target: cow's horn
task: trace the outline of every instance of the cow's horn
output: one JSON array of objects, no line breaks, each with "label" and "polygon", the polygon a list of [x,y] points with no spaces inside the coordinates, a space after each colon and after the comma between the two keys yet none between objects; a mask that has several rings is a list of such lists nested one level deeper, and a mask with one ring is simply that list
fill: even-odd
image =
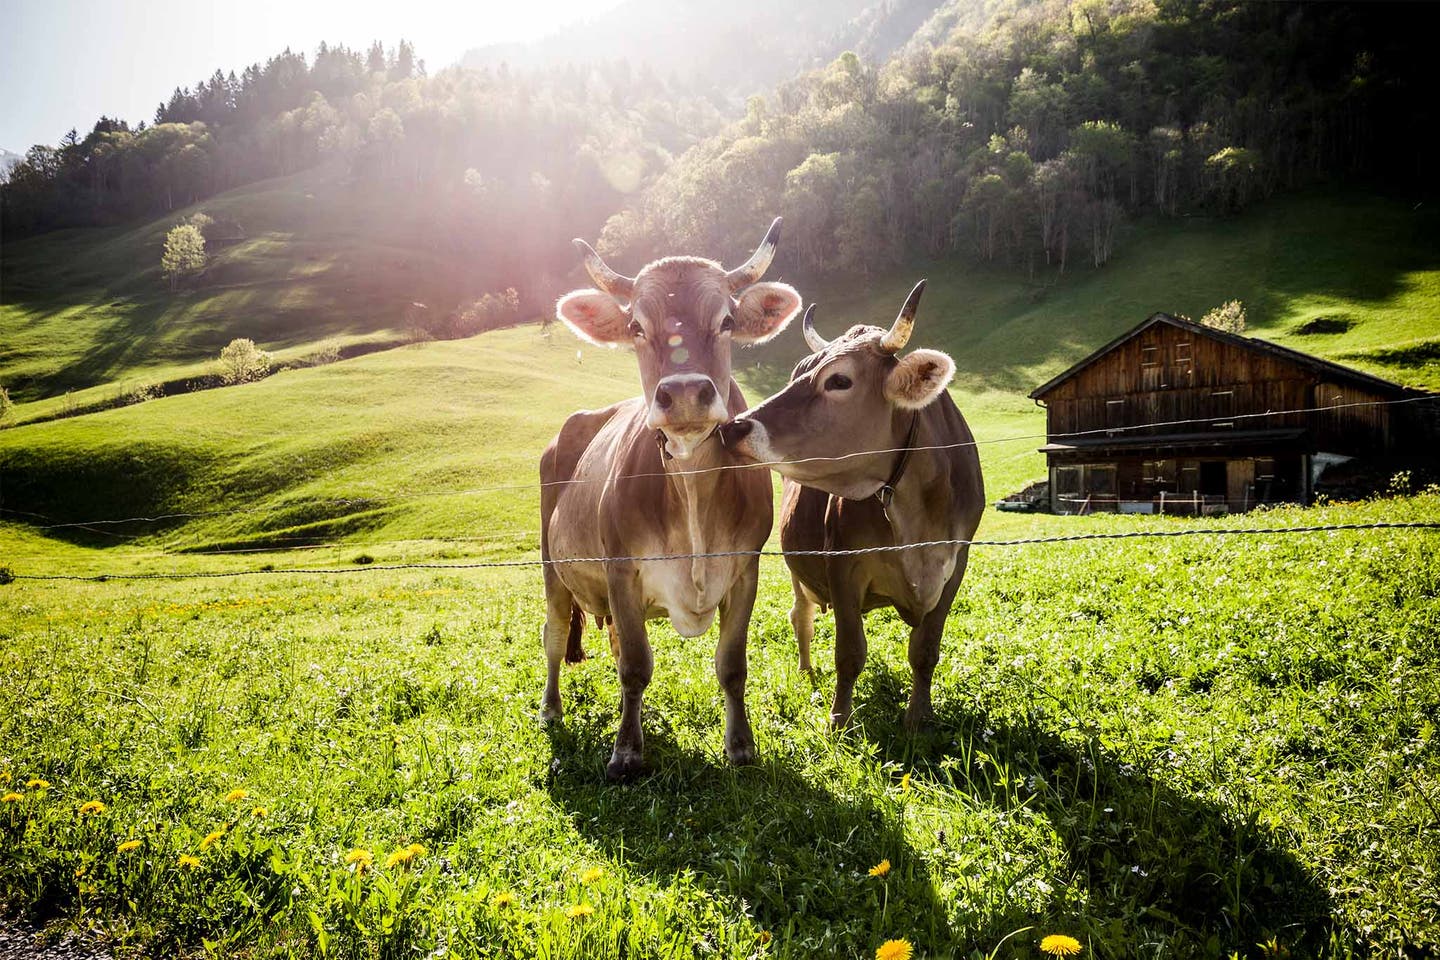
[{"label": "cow's horn", "polygon": [[885,334],[880,343],[880,349],[887,353],[893,354],[904,348],[910,338],[913,328],[914,317],[926,282],[923,278],[914,287],[909,294],[902,308],[889,331]]},{"label": "cow's horn", "polygon": [[634,279],[618,273],[609,267],[590,245],[579,238],[572,241],[581,252],[584,258],[584,266],[595,284],[602,290],[618,298],[629,299],[633,291]]},{"label": "cow's horn", "polygon": [[736,292],[758,281],[764,274],[772,262],[778,242],[782,219],[777,216],[770,226],[763,240],[746,263],[728,272],[727,277],[732,292]]},{"label": "cow's horn", "polygon": [[829,341],[818,334],[813,323],[813,315],[815,311],[815,306],[813,303],[807,307],[802,319],[802,333],[807,344],[813,352],[818,352],[824,349],[829,345]]}]

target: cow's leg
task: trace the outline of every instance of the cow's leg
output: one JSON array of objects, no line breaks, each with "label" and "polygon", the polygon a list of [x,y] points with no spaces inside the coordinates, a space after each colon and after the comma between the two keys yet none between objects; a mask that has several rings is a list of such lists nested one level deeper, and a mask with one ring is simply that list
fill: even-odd
[{"label": "cow's leg", "polygon": [[812,601],[796,575],[792,572],[792,588],[795,602],[789,612],[789,618],[796,637],[800,669],[808,674],[813,672],[811,663],[810,650],[814,635],[814,624],[818,605]]},{"label": "cow's leg", "polygon": [[559,718],[563,713],[560,691],[560,672],[571,638],[573,612],[575,608],[573,595],[551,568],[547,567],[545,572],[546,616],[542,637],[547,660],[547,676],[542,701],[541,720],[548,721]]},{"label": "cow's leg", "polygon": [[747,655],[747,635],[758,584],[758,557],[745,562],[741,573],[722,599],[719,612],[720,620],[719,638],[715,655],[715,670],[725,701],[725,747],[727,756],[733,764],[742,765],[754,762],[755,756],[754,740],[745,705],[745,688],[748,670]]},{"label": "cow's leg", "polygon": [[830,717],[831,728],[841,731],[849,725],[853,709],[853,694],[855,683],[865,663],[867,655],[867,640],[864,632],[863,615],[857,596],[848,596],[832,589],[835,620],[835,643],[836,689]]},{"label": "cow's leg", "polygon": [[609,599],[618,646],[617,668],[622,692],[620,725],[612,755],[606,769],[607,780],[626,779],[640,772],[643,765],[643,734],[641,720],[643,696],[653,674],[653,657],[646,630],[643,599],[640,594],[638,569],[632,565],[611,570],[609,576]]},{"label": "cow's leg", "polygon": [[922,729],[930,725],[934,718],[931,695],[933,672],[938,663],[946,620],[965,571],[966,555],[962,549],[955,571],[943,590],[937,603],[912,630],[908,650],[908,656],[912,671],[912,687],[904,721],[906,728],[913,731]]}]

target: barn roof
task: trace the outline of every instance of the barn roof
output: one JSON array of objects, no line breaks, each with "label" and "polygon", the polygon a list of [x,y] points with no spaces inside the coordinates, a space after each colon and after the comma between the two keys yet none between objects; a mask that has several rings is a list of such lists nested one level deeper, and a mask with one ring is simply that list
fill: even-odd
[{"label": "barn roof", "polygon": [[1140,335],[1156,325],[1164,323],[1246,349],[1278,356],[1330,378],[1356,383],[1381,392],[1422,396],[1426,391],[1417,390],[1296,350],[1269,341],[1247,337],[1215,329],[1185,318],[1161,312],[1157,312],[1141,323],[1098,349],[1060,374],[1033,390],[1028,397],[1037,400],[1122,344]]}]

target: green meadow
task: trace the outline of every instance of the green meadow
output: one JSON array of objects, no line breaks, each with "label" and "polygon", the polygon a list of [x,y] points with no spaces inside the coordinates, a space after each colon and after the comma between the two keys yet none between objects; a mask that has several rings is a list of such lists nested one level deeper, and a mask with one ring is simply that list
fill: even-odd
[{"label": "green meadow", "polygon": [[[1093,957],[1420,957],[1440,952],[1440,533],[1384,530],[978,547],[949,623],[936,685],[937,729],[910,737],[898,725],[908,681],[903,624],[887,611],[868,616],[871,651],[852,731],[827,731],[831,625],[821,618],[813,679],[796,669],[784,562],[767,557],[751,637],[749,700],[761,762],[739,770],[724,761],[712,635],[689,641],[653,624],[657,664],[644,719],[651,772],[632,786],[607,786],[602,772],[617,722],[618,683],[602,633],[586,636],[592,658],[564,673],[565,722],[540,727],[542,589],[538,568],[384,569],[534,559],[538,546],[537,457],[566,414],[633,394],[634,359],[532,323],[464,340],[418,344],[276,374],[261,381],[47,420],[138,385],[205,373],[229,338],[248,335],[281,358],[307,358],[323,344],[399,340],[406,302],[453,302],[463,267],[424,249],[384,198],[360,204],[335,179],[315,172],[230,192],[203,207],[245,225],[246,239],[220,250],[200,286],[171,295],[155,273],[167,220],[138,228],[63,232],[5,245],[0,367],[19,425],[0,431],[0,569],[10,576],[212,572],[219,579],[0,582],[0,885],[0,914],[101,939],[120,957],[869,957],[887,939],[908,939],[920,957],[1037,957],[1043,935],[1069,934]],[[1433,214],[1369,196],[1287,197],[1236,218],[1136,222],[1104,270],[1074,267],[1063,276],[953,261],[922,263],[863,281],[797,282],[825,334],[891,318],[914,278],[930,278],[913,343],[950,350],[959,365],[953,393],[977,432],[991,501],[1043,475],[1044,416],[1027,391],[1158,309],[1198,316],[1228,298],[1245,300],[1251,332],[1411,385],[1440,389],[1440,266]],[[1217,519],[985,515],[980,537],[1440,520],[1440,492]],[[802,351],[798,329],[734,361],[753,400],[778,387]]]},{"label": "green meadow", "polygon": [[[14,793],[0,808],[0,895],[9,913],[105,937],[122,956],[867,957],[885,940],[904,937],[924,957],[1036,957],[1041,935],[1068,933],[1096,957],[1426,956],[1439,949],[1440,804],[1440,550],[1433,530],[980,547],[952,616],[935,688],[939,723],[928,736],[902,733],[906,628],[889,612],[870,615],[871,658],[860,684],[855,728],[840,737],[827,731],[830,620],[821,618],[814,679],[797,670],[783,561],[767,558],[751,637],[749,702],[761,761],[739,769],[725,762],[710,637],[682,641],[665,624],[651,626],[658,660],[644,718],[650,773],[632,786],[607,786],[602,773],[617,722],[618,685],[602,633],[589,632],[590,659],[564,673],[565,721],[546,730],[536,722],[543,601],[538,570],[379,570],[330,553],[307,560],[342,568],[331,575],[272,573],[218,580],[13,583],[0,589],[0,776]],[[1440,495],[1265,514],[1266,525],[1440,518]],[[1101,517],[1079,529],[1111,532],[1134,520]],[[46,568],[65,569],[71,554],[56,550]]]}]

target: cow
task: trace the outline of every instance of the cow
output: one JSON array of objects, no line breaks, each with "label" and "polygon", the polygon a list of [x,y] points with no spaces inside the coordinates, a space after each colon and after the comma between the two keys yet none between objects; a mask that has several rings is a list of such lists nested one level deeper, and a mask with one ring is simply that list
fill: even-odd
[{"label": "cow", "polygon": [[[643,769],[641,703],[654,667],[645,621],[666,616],[681,637],[705,634],[719,612],[720,626],[714,664],[725,702],[725,751],[734,764],[752,763],[756,752],[744,702],[747,633],[758,581],[758,553],[773,528],[773,497],[768,471],[745,465],[719,442],[716,429],[744,409],[747,404],[731,374],[732,344],[760,344],[779,334],[800,310],[801,297],[789,284],[760,281],[774,256],[781,222],[778,217],[748,262],[728,272],[711,259],[672,256],[648,264],[633,279],[614,272],[583,240],[575,241],[596,288],[573,291],[557,301],[556,316],[585,342],[633,348],[639,363],[642,395],[600,410],[574,413],[545,451],[541,463],[541,543],[547,608],[543,639],[548,664],[541,715],[548,722],[563,715],[559,678],[562,661],[583,658],[579,640],[586,612],[609,624],[622,692],[620,725],[606,774],[611,781],[629,778]],[[732,552],[741,556],[650,560],[646,557]]]},{"label": "cow", "polygon": [[968,548],[984,509],[984,493],[979,460],[970,428],[946,389],[955,369],[950,355],[924,348],[899,356],[909,339],[925,281],[916,284],[889,330],[859,324],[829,343],[814,330],[814,305],[807,310],[801,326],[812,353],[796,366],[787,387],[721,427],[723,443],[743,458],[767,464],[782,475],[781,543],[784,551],[824,551],[898,547],[936,541],[961,542],[841,556],[787,555],[795,598],[790,618],[797,638],[801,668],[809,671],[816,610],[834,608],[836,688],[830,715],[832,726],[843,729],[851,722],[854,686],[868,653],[862,614],[874,608],[893,606],[910,628],[908,655],[914,679],[904,720],[908,729],[924,728],[933,718],[931,682],[938,660],[945,621],[967,566]]}]

